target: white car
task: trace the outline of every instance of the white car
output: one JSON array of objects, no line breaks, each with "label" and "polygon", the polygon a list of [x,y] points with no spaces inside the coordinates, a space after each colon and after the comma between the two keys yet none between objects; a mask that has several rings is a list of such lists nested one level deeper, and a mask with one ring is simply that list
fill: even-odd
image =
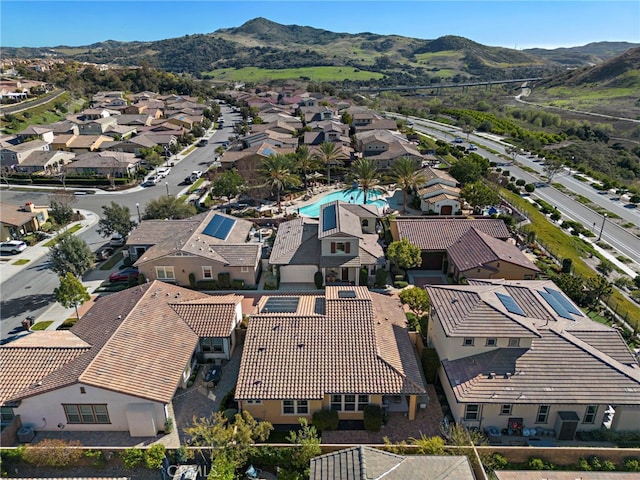
[{"label": "white car", "polygon": [[160,178],[159,177],[155,175],[152,175],[148,177],[143,184],[143,186],[153,186],[157,184],[160,180]]},{"label": "white car", "polygon": [[21,241],[13,240],[9,241],[0,243],[0,252],[5,253],[17,254],[25,250],[27,246],[25,242]]},{"label": "white car", "polygon": [[170,173],[171,169],[170,167],[165,167],[161,168],[158,168],[156,172],[158,177],[160,178],[164,178],[165,177]]}]

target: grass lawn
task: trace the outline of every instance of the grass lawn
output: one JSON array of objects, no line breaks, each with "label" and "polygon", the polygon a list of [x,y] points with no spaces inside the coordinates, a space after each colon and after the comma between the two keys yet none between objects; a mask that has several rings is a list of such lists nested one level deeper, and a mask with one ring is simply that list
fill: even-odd
[{"label": "grass lawn", "polygon": [[39,322],[32,326],[30,330],[36,331],[40,331],[45,330],[54,322],[52,321],[42,321],[44,322]]},{"label": "grass lawn", "polygon": [[59,330],[67,330],[77,323],[78,319],[75,317],[70,317],[72,318],[68,318],[56,329]]},{"label": "grass lawn", "polygon": [[[84,103],[83,99],[71,101],[69,93],[65,93],[59,97],[45,104],[31,108],[24,112],[17,113],[12,115],[16,120],[10,123],[3,120],[0,121],[0,128],[4,129],[6,133],[14,133],[22,130],[31,125],[44,124],[52,123],[64,119],[67,114],[81,108]],[[67,113],[58,112],[55,108],[56,103],[62,103],[67,105]],[[24,114],[28,112],[28,119]]]},{"label": "grass lawn", "polygon": [[[79,224],[77,224],[61,233],[67,233],[72,234],[81,229],[83,225]],[[62,234],[58,234],[58,235],[43,245],[46,247],[51,247],[55,245],[59,240],[59,236]]]},{"label": "grass lawn", "polygon": [[113,268],[118,263],[122,260],[123,256],[123,255],[122,251],[118,251],[115,253],[106,261],[98,268],[101,270],[109,270]]},{"label": "grass lawn", "polygon": [[274,80],[307,77],[314,81],[368,80],[369,79],[379,79],[383,77],[381,73],[367,71],[345,66],[319,66],[317,67],[309,67],[282,69],[266,69],[254,67],[246,67],[238,69],[231,68],[219,69],[203,73],[203,75],[217,80],[252,81]]},{"label": "grass lawn", "polygon": [[13,261],[13,265],[23,265],[28,263],[31,261],[28,259],[20,259],[14,262]]}]

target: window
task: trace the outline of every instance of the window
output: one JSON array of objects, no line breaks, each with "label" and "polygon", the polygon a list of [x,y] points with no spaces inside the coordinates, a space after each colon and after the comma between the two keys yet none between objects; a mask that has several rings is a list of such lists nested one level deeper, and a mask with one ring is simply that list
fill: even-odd
[{"label": "window", "polygon": [[504,404],[501,406],[500,415],[511,415],[512,413],[512,409],[513,405],[511,404]]},{"label": "window", "polygon": [[486,341],[486,346],[492,347],[497,345],[497,339],[495,338],[487,338]]},{"label": "window", "polygon": [[520,343],[520,339],[518,338],[510,338],[508,344],[509,347],[519,347]]},{"label": "window", "polygon": [[587,424],[591,424],[595,423],[596,415],[597,415],[598,407],[597,405],[589,405],[586,409],[583,421],[583,423]]},{"label": "window", "polygon": [[202,267],[203,277],[205,279],[212,279],[213,277],[213,271],[211,266],[204,266]]},{"label": "window", "polygon": [[463,341],[463,346],[473,346],[474,344],[474,339],[472,338],[464,338]]},{"label": "window", "polygon": [[63,404],[63,406],[68,423],[73,424],[106,424],[110,423],[106,404]]},{"label": "window", "polygon": [[479,420],[479,411],[480,409],[478,404],[467,404],[465,410],[465,415],[464,419],[467,421],[475,421]]},{"label": "window", "polygon": [[284,415],[291,414],[308,414],[308,400],[283,400],[282,404],[284,405],[282,410]]},{"label": "window", "polygon": [[262,400],[257,400],[251,399],[249,400],[245,400],[244,403],[248,405],[262,405]]},{"label": "window", "polygon": [[369,395],[358,395],[348,394],[346,395],[331,395],[331,409],[337,411],[349,412],[358,411],[364,411],[365,406],[369,404]]},{"label": "window", "polygon": [[156,273],[156,278],[160,280],[175,280],[174,268],[170,266],[157,266],[159,267],[155,267]]},{"label": "window", "polygon": [[216,337],[204,337],[200,339],[201,350],[204,352],[223,353],[224,351],[224,342],[222,338]]},{"label": "window", "polygon": [[249,271],[249,267],[241,267],[241,272],[244,273],[248,273]]},{"label": "window", "polygon": [[550,405],[540,405],[538,409],[538,411],[536,419],[536,423],[543,424],[548,422],[548,418],[550,409]]},{"label": "window", "polygon": [[0,407],[0,415],[1,423],[4,423],[3,424],[12,422],[15,417],[15,415],[12,407],[8,407],[2,406],[4,407]]},{"label": "window", "polygon": [[350,243],[348,242],[331,242],[331,253],[350,253]]}]

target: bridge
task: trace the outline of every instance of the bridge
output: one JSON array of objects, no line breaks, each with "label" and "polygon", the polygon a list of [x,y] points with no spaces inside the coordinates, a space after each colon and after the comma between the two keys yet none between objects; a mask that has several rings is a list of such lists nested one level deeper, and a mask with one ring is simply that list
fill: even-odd
[{"label": "bridge", "polygon": [[503,80],[497,80],[483,81],[464,83],[434,84],[418,86],[399,86],[385,87],[365,88],[361,88],[356,91],[363,93],[390,91],[405,91],[428,90],[439,90],[447,88],[463,88],[479,86],[486,86],[490,87],[493,85],[517,83],[525,83],[535,81],[543,80],[543,77],[534,77],[530,78],[526,78]]}]

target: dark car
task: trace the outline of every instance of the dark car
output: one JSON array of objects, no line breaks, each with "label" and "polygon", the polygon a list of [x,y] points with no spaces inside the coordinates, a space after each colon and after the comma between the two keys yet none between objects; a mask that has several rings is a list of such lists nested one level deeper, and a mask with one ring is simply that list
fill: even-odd
[{"label": "dark car", "polygon": [[139,273],[137,268],[130,267],[116,272],[111,273],[109,276],[109,282],[117,282],[128,281],[129,276],[133,276],[137,280]]},{"label": "dark car", "polygon": [[201,147],[207,146],[209,142],[208,141],[207,139],[202,139],[198,142],[198,146]]},{"label": "dark car", "polygon": [[205,379],[204,377],[205,382],[212,382],[214,386],[217,385],[221,378],[222,368],[219,366],[213,366],[205,375]]},{"label": "dark car", "polygon": [[107,246],[100,249],[96,252],[96,259],[99,261],[103,261],[107,259],[113,254],[115,250],[113,246]]}]

